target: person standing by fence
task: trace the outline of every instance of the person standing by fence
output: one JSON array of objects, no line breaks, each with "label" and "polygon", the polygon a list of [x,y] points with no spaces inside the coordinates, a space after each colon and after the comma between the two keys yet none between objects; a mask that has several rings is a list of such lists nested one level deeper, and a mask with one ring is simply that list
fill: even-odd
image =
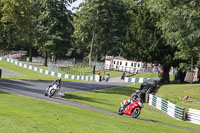
[{"label": "person standing by fence", "polygon": [[101,72],[98,72],[99,78],[99,83],[101,80]]}]

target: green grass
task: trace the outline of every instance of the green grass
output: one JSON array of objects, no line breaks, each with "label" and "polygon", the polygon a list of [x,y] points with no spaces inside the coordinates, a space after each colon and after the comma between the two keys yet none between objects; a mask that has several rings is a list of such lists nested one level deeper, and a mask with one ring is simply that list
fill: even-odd
[{"label": "green grass", "polygon": [[42,132],[53,133],[57,132],[74,133],[72,132],[79,133],[121,133],[125,132],[127,133],[138,132],[142,132],[146,133],[147,132],[152,133],[169,132],[178,133],[189,132],[184,130],[183,130],[172,127],[169,127],[155,124],[130,118],[123,117],[115,115],[111,115],[79,108],[67,105],[46,101],[40,100],[19,95],[12,94],[0,92],[0,102],[1,100],[0,109],[1,107],[0,114],[0,132],[19,133],[23,133],[27,132],[32,133],[38,133]]},{"label": "green grass", "polygon": [[[169,85],[165,85],[161,86],[161,87],[156,95],[168,100],[172,102],[173,103],[185,108],[190,108],[199,109],[200,111],[200,84],[171,84]],[[190,99],[184,99],[185,96],[189,96],[192,98]]]},{"label": "green grass", "polygon": [[130,77],[135,78],[142,78],[140,77],[147,78],[154,78],[158,77],[158,73],[154,73],[144,72],[145,73],[140,73],[136,75]]},{"label": "green grass", "polygon": [[[131,78],[158,78],[158,76],[159,78],[158,73],[154,73],[144,72],[145,73],[141,73],[136,75],[131,76]],[[174,79],[174,75],[170,74],[170,81],[173,81]]]},{"label": "green grass", "polygon": [[[135,90],[139,89],[140,84],[135,84],[135,85],[123,87],[118,88],[114,89],[103,90],[90,92],[79,92],[65,93],[64,99],[65,98],[68,100],[76,102],[87,105],[93,107],[106,110],[113,112],[117,112],[120,105],[118,104],[124,100],[130,98],[130,96]],[[175,126],[179,126],[187,128],[191,128],[198,129],[200,130],[200,127],[196,125],[189,123],[176,120],[172,118],[166,114],[146,104],[145,104],[139,117],[140,118],[147,120],[150,120],[166,124],[169,124]],[[83,101],[84,99],[84,103]]]},{"label": "green grass", "polygon": [[[17,76],[7,75],[3,74],[2,77],[4,79],[20,80],[54,80],[58,78],[59,77],[51,76],[37,72],[30,70],[26,68],[21,67],[11,63],[4,61],[0,61],[0,68],[3,68],[17,73],[22,74],[25,76],[23,77]],[[73,80],[64,79],[63,77],[63,81],[71,81]]]},{"label": "green grass", "polygon": [[[60,73],[68,74],[79,75],[79,74],[84,75],[91,75],[92,73],[92,69],[88,67],[69,67],[69,69],[63,70],[59,70]],[[43,66],[39,65],[40,66],[36,65],[38,66],[34,66],[42,69],[48,70],[48,67],[47,66]]]}]

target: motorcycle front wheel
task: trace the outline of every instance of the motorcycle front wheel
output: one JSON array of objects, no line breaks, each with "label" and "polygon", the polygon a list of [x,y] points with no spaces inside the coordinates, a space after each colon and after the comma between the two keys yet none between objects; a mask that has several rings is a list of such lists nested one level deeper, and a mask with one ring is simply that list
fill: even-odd
[{"label": "motorcycle front wheel", "polygon": [[135,109],[137,108],[133,109],[131,115],[133,118],[137,118],[140,114],[141,110],[139,109]]},{"label": "motorcycle front wheel", "polygon": [[122,107],[120,107],[118,111],[119,116],[120,115],[123,115],[123,111],[124,111]]},{"label": "motorcycle front wheel", "polygon": [[55,94],[56,90],[53,89],[51,90],[50,91],[49,97],[51,97]]}]

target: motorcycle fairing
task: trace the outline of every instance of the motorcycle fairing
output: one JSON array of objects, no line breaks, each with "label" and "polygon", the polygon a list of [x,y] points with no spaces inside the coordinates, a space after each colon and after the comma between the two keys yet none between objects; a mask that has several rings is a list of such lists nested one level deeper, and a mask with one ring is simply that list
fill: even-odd
[{"label": "motorcycle fairing", "polygon": [[126,108],[124,112],[124,114],[131,115],[132,113],[132,111],[134,108],[139,109],[140,109],[140,108],[137,102],[132,102],[134,103],[129,104]]}]

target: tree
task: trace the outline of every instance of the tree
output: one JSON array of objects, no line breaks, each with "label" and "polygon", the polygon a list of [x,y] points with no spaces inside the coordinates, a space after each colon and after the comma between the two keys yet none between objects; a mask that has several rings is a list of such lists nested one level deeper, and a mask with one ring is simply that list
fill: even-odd
[{"label": "tree", "polygon": [[[0,21],[0,51],[3,50],[6,46],[5,46],[6,38],[5,38],[5,35],[4,32],[6,32],[4,31],[4,26],[3,26],[3,23]],[[0,12],[0,20],[1,20],[2,17],[2,12]],[[1,11],[2,8],[2,4],[0,3],[0,11]],[[1,2],[1,1],[0,1]]]},{"label": "tree", "polygon": [[71,46],[72,36],[73,32],[72,19],[72,15],[71,11],[67,10],[66,4],[68,4],[68,1],[64,0],[53,0],[55,1],[49,0],[41,0],[43,1],[38,1],[38,8],[39,12],[36,16],[36,22],[37,24],[35,29],[37,32],[36,41],[35,39],[36,45],[37,48],[38,46],[38,51],[43,55],[46,57],[45,65],[47,65],[47,59],[48,55],[52,55],[54,58],[54,62],[56,61],[57,57],[62,56],[62,57],[66,55],[68,50]]},{"label": "tree", "polygon": [[[119,55],[121,47],[124,42],[124,36],[126,29],[126,20],[127,18],[125,13],[126,11],[124,5],[121,0],[112,0],[108,1],[102,0],[87,0],[80,6],[80,10],[76,13],[76,16],[74,20],[74,25],[75,29],[74,36],[76,40],[75,42],[76,44],[75,46],[77,50],[76,53],[83,55],[83,56],[88,56],[88,58],[92,58],[92,60],[103,60],[106,54],[109,55]],[[87,53],[87,55],[84,55],[84,53]]]},{"label": "tree", "polygon": [[19,43],[25,44],[25,43],[29,45],[30,47],[30,49],[29,54],[31,59],[32,57],[31,50],[32,46],[31,39],[32,25],[31,27],[32,15],[31,16],[32,9],[32,5],[31,0],[26,0],[22,1],[16,0],[1,0],[1,4],[2,6],[1,10],[2,14],[1,21],[4,25],[5,31],[6,31],[5,34],[7,37],[7,43],[10,45],[21,44]]},{"label": "tree", "polygon": [[190,63],[192,69],[194,65],[200,64],[200,52],[199,54],[200,47],[199,42],[200,44],[200,14],[199,16],[200,10],[200,1],[198,0],[189,0],[191,1],[186,0],[176,1],[168,0],[162,1],[164,0],[150,0],[149,2],[149,6],[154,13],[155,11],[159,13],[161,17],[160,21],[158,21],[157,25],[159,26],[163,33],[163,37],[166,39],[167,43],[173,47],[177,47],[178,49],[175,54],[175,58],[183,60],[183,61],[187,63],[181,63],[181,67],[185,66],[188,67]]},{"label": "tree", "polygon": [[174,55],[176,48],[177,47],[172,47],[168,45],[167,44],[165,38],[162,37],[162,33],[161,29],[156,26],[157,22],[160,21],[160,15],[155,12],[150,12],[150,11],[147,7],[147,6],[146,2],[141,1],[143,2],[138,2],[133,11],[129,13],[131,17],[132,15],[131,23],[128,30],[127,31],[126,35],[127,41],[125,45],[124,46],[124,52],[125,50],[124,56],[129,59],[133,59],[140,61],[146,62],[150,62],[163,65],[164,73],[161,78],[161,82],[168,83],[169,83],[169,71],[172,65],[173,66],[177,66],[178,61],[174,59]]}]

